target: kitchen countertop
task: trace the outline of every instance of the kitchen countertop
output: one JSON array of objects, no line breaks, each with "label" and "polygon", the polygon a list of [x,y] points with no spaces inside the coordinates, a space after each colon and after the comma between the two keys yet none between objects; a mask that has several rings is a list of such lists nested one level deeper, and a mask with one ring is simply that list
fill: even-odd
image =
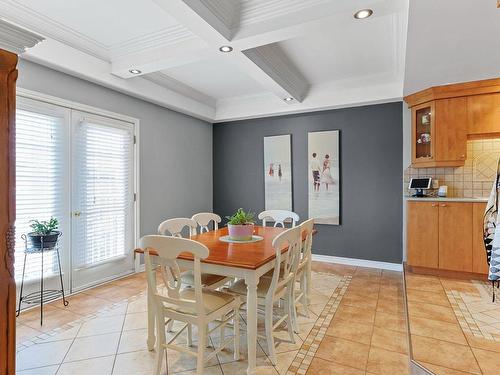
[{"label": "kitchen countertop", "polygon": [[474,198],[452,197],[425,197],[421,198],[408,196],[405,196],[405,200],[410,201],[438,201],[459,202],[487,202],[489,198]]}]

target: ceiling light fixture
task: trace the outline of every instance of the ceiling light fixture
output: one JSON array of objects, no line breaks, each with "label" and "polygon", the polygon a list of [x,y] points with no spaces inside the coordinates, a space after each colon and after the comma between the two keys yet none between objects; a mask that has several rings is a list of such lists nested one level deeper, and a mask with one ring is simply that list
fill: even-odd
[{"label": "ceiling light fixture", "polygon": [[294,98],[292,97],[287,97],[283,99],[285,100],[283,101],[290,102],[294,100]]},{"label": "ceiling light fixture", "polygon": [[131,69],[128,71],[132,74],[140,74],[141,72],[141,70],[135,69]]},{"label": "ceiling light fixture", "polygon": [[219,48],[219,51],[226,53],[233,51],[233,48],[230,46],[224,45]]},{"label": "ceiling light fixture", "polygon": [[354,18],[357,19],[365,19],[369,17],[373,14],[373,10],[371,9],[363,9],[358,11],[354,14]]}]

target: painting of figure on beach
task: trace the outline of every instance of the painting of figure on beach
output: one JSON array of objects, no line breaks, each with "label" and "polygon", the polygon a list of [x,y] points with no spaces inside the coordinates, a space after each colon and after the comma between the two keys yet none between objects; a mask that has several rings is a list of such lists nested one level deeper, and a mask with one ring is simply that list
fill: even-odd
[{"label": "painting of figure on beach", "polygon": [[340,225],[340,169],[339,140],[340,132],[337,130],[333,131],[308,132],[308,174],[309,218],[314,218],[317,224]]},{"label": "painting of figure on beach", "polygon": [[265,210],[273,209],[292,210],[292,177],[291,154],[291,135],[279,135],[275,136],[264,137],[264,170],[265,192]]}]

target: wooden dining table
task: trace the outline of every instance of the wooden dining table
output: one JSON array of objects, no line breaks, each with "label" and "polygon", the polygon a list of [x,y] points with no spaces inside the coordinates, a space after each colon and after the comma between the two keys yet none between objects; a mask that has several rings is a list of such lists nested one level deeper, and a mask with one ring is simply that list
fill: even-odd
[{"label": "wooden dining table", "polygon": [[[257,287],[260,277],[274,268],[275,251],[272,245],[273,239],[285,229],[281,228],[256,226],[254,234],[263,237],[261,241],[246,243],[229,243],[221,241],[220,237],[228,234],[227,226],[217,230],[195,235],[190,238],[206,245],[210,251],[209,256],[201,261],[201,272],[244,279],[247,289],[247,329],[248,363],[247,374],[254,374],[256,370],[257,324]],[[153,351],[156,340],[154,327],[155,321],[152,303],[148,297],[148,349]],[[182,254],[176,259],[181,269],[193,269],[193,257],[188,254]],[[136,249],[135,253],[144,253],[143,249]],[[286,246],[282,250],[282,254],[288,250]],[[155,255],[152,250],[150,254]]]}]

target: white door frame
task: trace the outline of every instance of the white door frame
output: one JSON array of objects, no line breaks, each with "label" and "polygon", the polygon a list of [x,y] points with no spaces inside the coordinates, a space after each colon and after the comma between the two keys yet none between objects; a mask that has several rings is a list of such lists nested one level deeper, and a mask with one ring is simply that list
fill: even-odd
[{"label": "white door frame", "polygon": [[[137,118],[110,111],[80,103],[45,94],[43,93],[18,87],[17,90],[17,96],[64,107],[69,109],[88,113],[106,117],[113,119],[127,122],[133,124],[134,130],[134,190],[135,194],[134,215],[134,231],[133,236],[134,242],[134,246],[137,247],[140,236],[140,152],[140,120]],[[140,272],[141,268],[137,262],[135,262],[135,272]],[[68,125],[71,126],[71,119]]]}]

